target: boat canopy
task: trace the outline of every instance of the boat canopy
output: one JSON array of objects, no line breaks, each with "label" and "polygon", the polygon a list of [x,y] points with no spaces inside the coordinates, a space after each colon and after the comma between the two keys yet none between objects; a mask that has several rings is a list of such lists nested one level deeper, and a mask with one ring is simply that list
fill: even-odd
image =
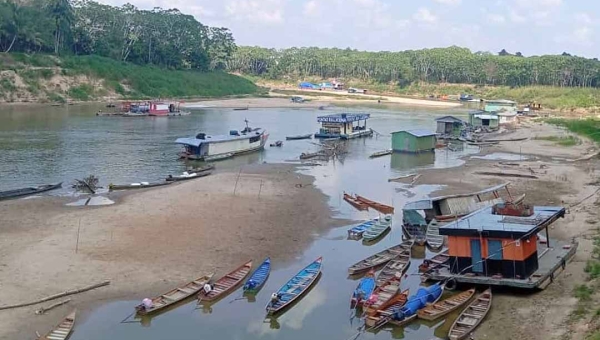
[{"label": "boat canopy", "polygon": [[342,113],[340,114],[334,114],[325,116],[321,116],[317,117],[317,121],[323,123],[323,122],[328,123],[347,123],[354,122],[362,120],[370,119],[370,114],[366,114],[362,113],[358,114]]},{"label": "boat canopy", "polygon": [[187,145],[191,146],[198,147],[202,144],[203,140],[191,137],[187,137],[185,138],[178,138],[175,142],[175,143],[180,144]]}]

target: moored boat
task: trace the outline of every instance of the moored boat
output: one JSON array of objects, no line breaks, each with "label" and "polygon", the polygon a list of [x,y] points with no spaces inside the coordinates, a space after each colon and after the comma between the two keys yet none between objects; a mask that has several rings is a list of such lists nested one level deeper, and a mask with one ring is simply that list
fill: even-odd
[{"label": "moored boat", "polygon": [[374,271],[371,270],[366,274],[364,278],[362,278],[354,292],[351,299],[350,308],[354,309],[362,306],[365,300],[369,298],[373,292],[376,286],[374,276]]},{"label": "moored boat", "polygon": [[447,262],[448,262],[449,258],[450,258],[448,250],[444,251],[444,252],[437,254],[430,259],[425,259],[421,265],[419,265],[419,272],[427,272],[432,271],[440,267]]},{"label": "moored boat", "polygon": [[268,278],[270,274],[271,266],[271,261],[268,256],[259,267],[251,274],[249,278],[246,282],[243,287],[243,292],[258,292],[262,287]]},{"label": "moored boat", "polygon": [[265,129],[259,128],[250,128],[246,120],[246,126],[242,131],[231,130],[229,135],[215,135],[211,136],[203,133],[199,133],[193,137],[176,139],[176,143],[184,146],[185,150],[179,154],[181,158],[200,160],[218,160],[232,157],[239,154],[255,152],[263,149],[269,136]]},{"label": "moored boat", "polygon": [[199,167],[188,167],[187,170],[188,173],[194,173],[203,172],[216,169],[214,164],[207,164]]},{"label": "moored boat", "polygon": [[73,331],[75,320],[76,314],[75,310],[68,315],[56,326],[47,334],[38,338],[38,340],[66,340],[70,336]]},{"label": "moored boat", "polygon": [[[349,139],[372,136],[374,131],[366,126],[366,121],[370,118],[370,114],[362,114],[342,113],[340,114],[335,114],[317,117],[317,121],[321,123],[322,125],[318,132],[314,134],[314,138],[325,139],[330,139],[334,138]],[[364,121],[363,125],[361,127],[361,121]],[[357,126],[353,124],[357,122]]]},{"label": "moored boat", "polygon": [[370,200],[362,196],[358,195],[356,195],[356,199],[364,203],[375,210],[385,214],[392,214],[394,211],[394,207],[380,203]]},{"label": "moored boat", "polygon": [[142,182],[127,184],[112,184],[112,183],[108,186],[110,191],[121,190],[141,189],[169,185],[173,183],[172,181],[165,181],[161,182]]},{"label": "moored boat", "polygon": [[198,302],[207,301],[213,301],[223,297],[229,293],[249,274],[252,267],[252,261],[250,260],[236,269],[220,278],[218,280],[211,284],[211,290],[207,293],[206,291],[202,290],[197,294]]},{"label": "moored boat", "polygon": [[408,299],[409,289],[407,289],[402,292],[391,299],[378,310],[374,315],[366,316],[365,319],[365,325],[372,328],[377,327],[386,322],[390,319],[391,314],[396,310],[401,308],[406,303]]},{"label": "moored boat", "polygon": [[211,274],[200,277],[172,290],[151,299],[146,299],[139,305],[135,307],[137,314],[141,315],[145,315],[153,313],[184,300],[198,293],[203,288],[205,284],[209,282],[213,275],[212,272]]},{"label": "moored boat", "polygon": [[394,296],[399,293],[401,278],[399,277],[394,277],[382,285],[376,288],[368,299],[368,300],[363,303],[363,307],[365,315],[371,316],[376,315],[379,309],[383,308],[384,305],[391,301]]},{"label": "moored boat", "polygon": [[396,310],[390,315],[391,319],[388,321],[395,326],[403,326],[413,321],[417,318],[419,310],[427,306],[427,305],[437,303],[443,294],[444,286],[438,283],[435,284],[425,288],[421,287],[414,296],[409,297],[409,298],[405,305],[398,310]]},{"label": "moored boat", "polygon": [[37,187],[33,187],[18,189],[3,191],[0,192],[0,200],[3,200],[15,198],[28,196],[56,189],[62,187],[62,182],[56,184],[42,185]]},{"label": "moored boat", "polygon": [[325,155],[322,152],[306,153],[303,152],[299,157],[301,159],[308,159],[317,157]]},{"label": "moored boat", "polygon": [[388,150],[379,151],[374,153],[369,156],[369,158],[375,158],[384,156],[389,155],[393,153],[393,150],[391,149],[386,149]]},{"label": "moored boat", "polygon": [[357,200],[355,196],[345,193],[343,195],[344,202],[345,201],[351,205],[358,210],[362,211],[367,210],[369,206],[361,201]]},{"label": "moored boat", "polygon": [[492,299],[492,294],[491,289],[488,289],[479,295],[463,310],[450,329],[448,336],[450,340],[461,340],[466,338],[470,333],[476,329],[488,313],[491,307]]},{"label": "moored boat", "polygon": [[292,136],[286,136],[286,140],[298,140],[307,139],[311,139],[313,134],[311,133],[308,134]]},{"label": "moored boat", "polygon": [[315,283],[321,272],[322,264],[322,257],[320,257],[299,272],[280,288],[277,293],[274,293],[266,307],[267,314],[275,314],[281,311],[297,299],[307,292],[310,287]]},{"label": "moored boat", "polygon": [[427,245],[434,249],[439,249],[443,247],[444,243],[444,236],[440,235],[439,230],[439,223],[434,218],[427,226],[425,238],[426,238]]},{"label": "moored boat", "polygon": [[169,182],[180,181],[189,180],[198,178],[205,177],[211,174],[211,171],[197,172],[190,173],[186,171],[182,175],[176,176],[169,175],[165,180]]},{"label": "moored boat", "polygon": [[360,239],[365,231],[369,229],[372,226],[379,220],[377,218],[372,220],[366,221],[355,226],[348,230],[348,237],[354,239]]},{"label": "moored boat", "polygon": [[424,217],[419,214],[416,210],[403,210],[403,221],[402,228],[404,236],[408,239],[414,240],[416,244],[420,245],[424,245],[426,241],[426,231],[427,223]]},{"label": "moored boat", "polygon": [[387,231],[391,230],[392,219],[391,215],[387,215],[382,219],[377,222],[367,229],[363,234],[363,242],[371,242],[376,240],[383,236]]},{"label": "moored boat", "polygon": [[386,264],[386,265],[378,275],[376,281],[378,286],[382,285],[387,281],[394,277],[401,277],[407,270],[410,265],[411,249],[412,243],[410,242],[406,242],[406,246],[400,254]]},{"label": "moored boat", "polygon": [[367,271],[373,268],[386,263],[405,251],[408,242],[403,242],[403,243],[393,246],[373,255],[370,256],[350,266],[348,270],[349,274],[355,274]]},{"label": "moored boat", "polygon": [[420,319],[428,320],[432,321],[437,319],[454,311],[458,309],[468,302],[472,298],[475,293],[475,289],[473,288],[468,290],[454,295],[450,297],[445,299],[429,305],[422,309],[417,313]]}]

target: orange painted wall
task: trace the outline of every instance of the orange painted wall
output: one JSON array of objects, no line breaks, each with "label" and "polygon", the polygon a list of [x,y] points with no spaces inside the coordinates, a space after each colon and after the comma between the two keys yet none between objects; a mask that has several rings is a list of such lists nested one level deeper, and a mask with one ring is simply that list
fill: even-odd
[{"label": "orange painted wall", "polygon": [[470,239],[472,239],[468,237],[456,236],[448,236],[448,248],[450,256],[463,257],[470,257],[471,255]]},{"label": "orange painted wall", "polygon": [[[503,251],[503,260],[511,260],[522,261],[526,259],[537,251],[537,245],[535,236],[529,237],[529,243],[525,240],[521,240],[518,245],[510,239],[486,238],[480,238],[482,257],[486,258],[488,255],[488,240],[498,240],[502,241]],[[478,238],[459,236],[448,236],[448,247],[450,256],[463,257],[471,257],[471,239],[478,239]]]}]

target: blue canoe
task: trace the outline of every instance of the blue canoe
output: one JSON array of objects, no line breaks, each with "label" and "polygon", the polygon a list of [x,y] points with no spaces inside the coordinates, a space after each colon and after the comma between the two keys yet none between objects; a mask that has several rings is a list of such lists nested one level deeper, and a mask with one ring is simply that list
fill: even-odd
[{"label": "blue canoe", "polygon": [[376,282],[374,277],[374,273],[371,271],[360,281],[357,287],[353,293],[351,300],[350,308],[353,309],[357,308],[358,306],[362,306],[363,302],[369,298],[373,292],[376,286]]},{"label": "blue canoe", "polygon": [[440,282],[426,288],[420,288],[415,295],[411,296],[403,307],[393,312],[391,323],[399,326],[410,322],[417,318],[417,312],[428,305],[437,302],[442,295],[444,286],[440,285]]},{"label": "blue canoe", "polygon": [[259,267],[254,271],[250,277],[246,282],[243,287],[243,292],[257,292],[264,284],[268,278],[271,268],[271,262],[268,256]]},{"label": "blue canoe", "polygon": [[266,308],[268,314],[274,314],[280,311],[297,299],[311,287],[316,281],[321,272],[322,261],[322,257],[320,257],[299,272],[285,284],[272,297]]},{"label": "blue canoe", "polygon": [[378,220],[377,218],[372,220],[371,220],[363,222],[364,223],[359,224],[348,230],[348,236],[351,238],[360,238],[366,230],[370,229]]}]

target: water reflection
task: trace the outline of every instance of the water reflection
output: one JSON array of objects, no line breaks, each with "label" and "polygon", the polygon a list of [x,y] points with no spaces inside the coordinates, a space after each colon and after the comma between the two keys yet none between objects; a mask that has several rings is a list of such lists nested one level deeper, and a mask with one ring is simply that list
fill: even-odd
[{"label": "water reflection", "polygon": [[401,172],[406,170],[424,167],[435,164],[435,152],[425,152],[421,153],[392,153],[391,158],[390,164],[391,168]]}]

